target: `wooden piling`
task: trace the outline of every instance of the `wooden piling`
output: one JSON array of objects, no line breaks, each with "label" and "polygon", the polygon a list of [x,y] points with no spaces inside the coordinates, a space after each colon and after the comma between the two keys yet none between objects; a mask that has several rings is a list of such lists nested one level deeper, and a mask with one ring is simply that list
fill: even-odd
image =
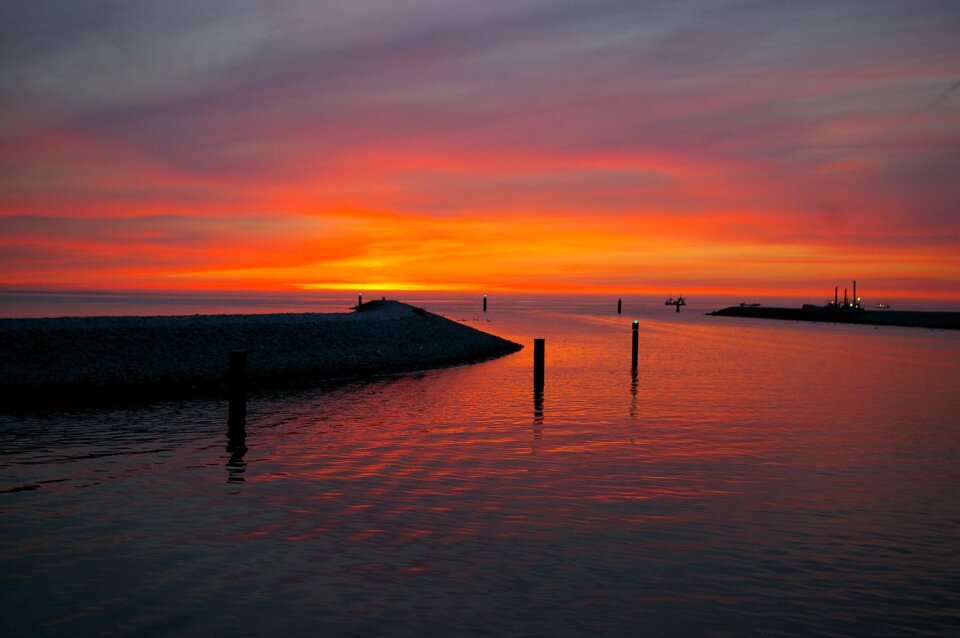
[{"label": "wooden piling", "polygon": [[675,304],[676,311],[678,314],[680,311],[680,304],[679,302]]},{"label": "wooden piling", "polygon": [[485,293],[483,296],[482,304],[483,308],[483,312],[486,313],[487,311],[487,296]]},{"label": "wooden piling", "polygon": [[634,320],[632,326],[632,359],[631,368],[632,372],[636,373],[638,368],[638,357],[639,329],[638,320]]},{"label": "wooden piling", "polygon": [[617,311],[618,315],[622,314],[622,298],[618,298]]},{"label": "wooden piling", "polygon": [[363,298],[362,293],[360,294],[358,294],[358,306],[362,306],[363,302]]},{"label": "wooden piling", "polygon": [[534,339],[534,382],[535,388],[542,389],[544,385],[545,351],[545,339],[541,338]]},{"label": "wooden piling", "polygon": [[230,436],[243,435],[245,431],[246,411],[247,367],[245,350],[234,350],[229,353],[229,366],[228,389],[229,402],[228,413],[228,427]]}]

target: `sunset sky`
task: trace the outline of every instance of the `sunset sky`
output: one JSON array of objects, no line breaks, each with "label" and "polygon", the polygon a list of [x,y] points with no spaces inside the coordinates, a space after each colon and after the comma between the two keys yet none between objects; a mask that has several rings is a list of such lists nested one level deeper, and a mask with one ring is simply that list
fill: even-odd
[{"label": "sunset sky", "polygon": [[173,0],[160,2],[59,0],[3,3],[0,9],[0,289],[509,290],[618,292],[829,292],[855,278],[878,293],[960,298],[960,1],[939,1],[473,0]]}]

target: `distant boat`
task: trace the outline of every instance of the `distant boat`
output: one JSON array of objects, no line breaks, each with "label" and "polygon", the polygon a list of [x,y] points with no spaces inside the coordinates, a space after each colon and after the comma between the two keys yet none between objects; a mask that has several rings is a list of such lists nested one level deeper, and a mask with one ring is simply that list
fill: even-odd
[{"label": "distant boat", "polygon": [[762,305],[759,303],[751,303],[741,302],[740,305],[741,308],[748,308],[759,307]]},{"label": "distant boat", "polygon": [[890,308],[890,305],[885,303],[879,303],[875,305],[875,309],[879,310],[888,309]]},{"label": "distant boat", "polygon": [[675,301],[672,296],[665,301],[665,305],[671,306],[685,306],[686,302],[683,296],[678,297]]}]

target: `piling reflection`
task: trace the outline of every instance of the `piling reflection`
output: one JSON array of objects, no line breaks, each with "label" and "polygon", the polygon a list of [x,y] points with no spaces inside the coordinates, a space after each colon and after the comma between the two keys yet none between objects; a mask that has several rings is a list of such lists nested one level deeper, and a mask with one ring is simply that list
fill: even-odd
[{"label": "piling reflection", "polygon": [[[542,440],[543,435],[544,402],[543,389],[540,385],[534,388],[534,409],[533,432],[533,438],[534,442]],[[532,452],[536,451],[534,448]]]},{"label": "piling reflection", "polygon": [[630,394],[631,395],[629,413],[631,418],[635,419],[637,412],[638,379],[638,373],[636,367],[631,371]]},{"label": "piling reflection", "polygon": [[246,445],[246,419],[245,400],[242,410],[237,408],[235,401],[231,401],[229,408],[227,443],[225,450],[230,456],[225,466],[228,471],[228,482],[243,482],[246,465],[244,457],[248,449]]},{"label": "piling reflection", "polygon": [[225,465],[228,472],[228,482],[244,482],[244,475],[247,464],[244,457],[248,450],[248,448],[245,443],[246,437],[245,431],[241,430],[235,431],[231,429],[228,433],[228,441],[225,450],[231,455]]}]

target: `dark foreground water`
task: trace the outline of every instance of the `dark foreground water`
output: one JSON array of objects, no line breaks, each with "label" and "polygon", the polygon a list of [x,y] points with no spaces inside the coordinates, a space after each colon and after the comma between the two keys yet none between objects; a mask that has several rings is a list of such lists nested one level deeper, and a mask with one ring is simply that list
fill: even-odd
[{"label": "dark foreground water", "polygon": [[[0,417],[0,636],[357,635],[955,635],[960,633],[960,333],[703,317],[704,308],[688,307],[679,315],[660,304],[631,304],[620,318],[608,303],[569,299],[536,304],[512,300],[482,316],[474,302],[424,301],[433,310],[531,346],[518,354],[477,365],[251,399],[245,452],[228,447],[225,404],[214,401],[184,402],[105,412]],[[532,386],[532,338],[546,337],[547,365],[544,394],[537,397]],[[640,319],[641,348],[638,374],[630,373],[630,320]]]}]

